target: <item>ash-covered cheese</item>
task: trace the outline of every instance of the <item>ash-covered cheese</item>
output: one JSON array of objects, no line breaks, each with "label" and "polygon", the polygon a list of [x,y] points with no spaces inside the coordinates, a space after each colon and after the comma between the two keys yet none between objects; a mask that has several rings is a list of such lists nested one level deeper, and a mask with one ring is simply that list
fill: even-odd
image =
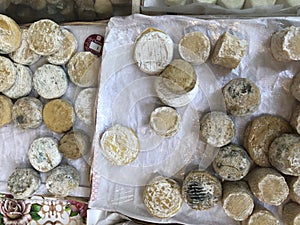
[{"label": "ash-covered cheese", "polygon": [[140,70],[148,74],[157,74],[164,70],[167,65],[170,64],[173,58],[173,42],[170,36],[162,31],[155,28],[148,28],[140,34],[135,43],[134,52],[133,56]]},{"label": "ash-covered cheese", "polygon": [[273,56],[277,61],[281,61],[286,62],[291,61],[300,60],[300,31],[300,27],[291,26],[286,28],[285,28],[273,34],[271,38],[271,51]]},{"label": "ash-covered cheese", "polygon": [[77,159],[88,153],[90,145],[90,141],[89,136],[82,131],[78,130],[73,130],[67,133],[60,139],[58,147],[59,151],[64,155],[64,157],[71,159]]},{"label": "ash-covered cheese", "polygon": [[235,181],[240,180],[245,177],[248,173],[250,169],[251,165],[251,160],[246,151],[241,147],[233,144],[230,144],[226,146],[221,148],[220,149],[212,164],[215,171],[222,179],[231,181]]},{"label": "ash-covered cheese", "polygon": [[43,119],[46,126],[51,130],[57,133],[62,133],[67,131],[71,129],[73,125],[75,119],[75,115],[72,104],[65,100],[61,99],[56,99],[49,102],[44,106],[43,113]]},{"label": "ash-covered cheese", "polygon": [[155,132],[157,134],[164,137],[171,137],[175,135],[179,130],[181,126],[181,122],[180,121],[181,119],[179,113],[174,109],[173,108],[164,106],[165,107],[159,107],[154,110],[151,114],[150,119],[150,126]]},{"label": "ash-covered cheese", "polygon": [[47,19],[42,19],[31,24],[28,30],[28,40],[30,49],[34,51],[35,53],[40,55],[47,56],[52,54],[56,52],[62,47],[63,39],[64,36],[61,30],[60,26],[51,20]]},{"label": "ash-covered cheese", "polygon": [[15,81],[11,88],[6,91],[3,91],[3,95],[4,94],[10,98],[15,99],[28,95],[31,92],[32,88],[32,72],[29,67],[24,66],[20,64],[15,64],[17,71],[17,76]]},{"label": "ash-covered cheese", "polygon": [[248,42],[247,41],[242,39],[227,32],[225,32],[218,40],[212,55],[212,63],[215,64],[220,65],[227,68],[232,69],[236,68],[238,66],[242,59],[245,55],[247,51],[248,46]]},{"label": "ash-covered cheese", "polygon": [[285,8],[286,7],[290,7],[299,6],[300,4],[300,0],[277,0],[276,4],[283,4]]},{"label": "ash-covered cheese", "polygon": [[296,176],[300,176],[300,136],[296,134],[282,134],[282,135],[274,139],[269,148],[269,160],[272,166],[273,166],[278,170],[283,173],[287,175]]},{"label": "ash-covered cheese", "polygon": [[197,32],[192,32],[188,33],[181,39],[179,43],[178,48],[180,55],[184,60],[193,64],[198,65],[206,62],[210,54],[211,46],[210,41],[207,36],[202,33],[203,32],[199,32],[195,31]]},{"label": "ash-covered cheese", "polygon": [[33,84],[34,88],[40,96],[41,96],[46,99],[51,99],[58,98],[65,94],[65,91],[66,93],[68,87],[68,83],[67,76],[64,70],[59,66],[48,64],[44,64],[44,65],[40,67],[34,72],[33,79]]},{"label": "ash-covered cheese", "polygon": [[289,196],[291,200],[298,203],[299,205],[300,203],[300,177],[298,176],[296,177],[292,177],[288,179],[287,180],[290,191],[290,195]]},{"label": "ash-covered cheese", "polygon": [[29,48],[28,31],[28,29],[22,29],[22,41],[20,47],[13,52],[9,54],[9,57],[15,62],[24,65],[31,65],[35,63],[40,59],[40,55],[37,54]]},{"label": "ash-covered cheese", "polygon": [[215,147],[220,147],[224,146],[228,144],[233,140],[235,133],[235,126],[233,122],[229,116],[222,112],[214,111],[204,115],[200,121],[200,138],[206,143],[211,145]]},{"label": "ash-covered cheese", "polygon": [[225,85],[222,90],[226,106],[226,110],[231,114],[235,116],[243,116],[251,114],[257,109],[261,101],[261,96],[259,88],[258,88],[254,82],[246,78],[237,78],[232,80]]},{"label": "ash-covered cheese", "polygon": [[244,225],[280,225],[280,223],[278,219],[274,216],[274,214],[269,211],[265,209],[257,208],[259,209],[255,209],[251,216],[241,224]]},{"label": "ash-covered cheese", "polygon": [[1,70],[0,77],[0,92],[6,91],[10,88],[11,88],[15,81],[17,76],[17,70],[13,62],[9,59],[3,56],[0,56],[0,72]]},{"label": "ash-covered cheese", "polygon": [[50,175],[47,177],[46,182],[46,187],[49,192],[57,197],[65,197],[69,195],[78,188],[79,184],[79,180],[80,180],[78,171],[73,166],[67,165],[61,165],[51,171]]},{"label": "ash-covered cheese", "polygon": [[35,169],[41,172],[47,172],[59,165],[62,160],[62,154],[59,152],[58,147],[58,143],[56,139],[52,137],[42,137],[36,139],[32,142],[28,151],[28,157],[31,164]]},{"label": "ash-covered cheese", "polygon": [[291,92],[294,97],[299,101],[300,101],[300,73],[298,73],[293,77],[292,82],[290,89]]},{"label": "ash-covered cheese", "polygon": [[0,95],[0,127],[6,125],[10,123],[12,119],[12,110],[13,104],[11,100],[7,97],[3,95]]},{"label": "ash-covered cheese", "polygon": [[140,151],[140,142],[138,137],[135,132],[131,129],[118,124],[111,127],[105,131],[101,137],[100,142],[101,151],[104,158],[114,165],[120,166],[128,164],[136,159]]},{"label": "ash-covered cheese", "polygon": [[12,114],[12,118],[16,126],[17,126],[23,129],[34,128],[35,128],[39,127],[42,123],[42,115],[43,105],[40,100],[37,99],[32,97],[24,97],[19,99],[18,99],[13,106]]},{"label": "ash-covered cheese", "polygon": [[51,55],[47,57],[47,61],[52,64],[58,65],[62,65],[66,64],[75,53],[76,53],[78,44],[77,45],[77,41],[75,37],[71,32],[66,29],[62,29],[63,37],[62,45],[60,49],[58,51]]},{"label": "ash-covered cheese", "polygon": [[274,169],[270,168],[260,168],[258,167],[250,172],[247,178],[248,183],[251,190],[254,195],[261,201],[267,204],[277,206],[281,204],[285,201],[288,196],[289,192],[289,188],[286,182],[284,177],[278,172]]},{"label": "ash-covered cheese", "polygon": [[182,190],[182,194],[184,198],[187,203],[192,209],[199,210],[205,210],[213,207],[217,205],[221,201],[222,191],[222,186],[220,182],[216,177],[205,171],[191,171],[184,180]]},{"label": "ash-covered cheese", "polygon": [[97,88],[88,88],[81,90],[76,99],[74,104],[76,116],[83,122],[87,125],[93,125],[95,122],[95,99],[97,95]]},{"label": "ash-covered cheese", "polygon": [[277,0],[245,0],[244,8],[255,8],[262,7],[271,6],[275,5],[276,1]]},{"label": "ash-covered cheese", "polygon": [[18,168],[14,170],[14,171],[9,177],[7,181],[7,187],[10,193],[17,199],[24,199],[29,197],[36,192],[41,184],[41,179],[39,173],[34,170],[30,168]]},{"label": "ash-covered cheese", "polygon": [[254,203],[253,196],[246,182],[244,181],[239,181],[237,182],[225,182],[223,185],[223,193],[222,202],[223,208],[226,214],[230,217],[237,221],[242,221],[246,219],[252,214],[254,207]]},{"label": "ash-covered cheese", "polygon": [[164,3],[169,6],[181,5],[185,5],[186,4],[186,0],[164,0]]},{"label": "ash-covered cheese", "polygon": [[290,202],[283,206],[283,208],[282,217],[284,225],[300,225],[300,206],[297,204],[293,202]]},{"label": "ash-covered cheese", "polygon": [[251,121],[248,125],[245,132],[244,137],[244,146],[248,152],[253,161],[258,165],[264,167],[270,167],[269,158],[269,147],[273,140],[277,137],[284,133],[290,133],[293,131],[292,128],[288,122],[282,118],[278,116],[268,115],[264,115],[256,118]]},{"label": "ash-covered cheese", "polygon": [[12,52],[19,48],[21,44],[22,40],[22,36],[20,28],[14,20],[9,17],[2,14],[0,16],[0,41],[1,39],[0,46],[0,53],[3,54],[7,54]]},{"label": "ash-covered cheese", "polygon": [[143,201],[149,213],[154,216],[160,218],[169,218],[173,216],[181,209],[183,201],[181,194],[181,189],[177,182],[171,179],[159,176],[150,181],[146,186],[143,193]]},{"label": "ash-covered cheese", "polygon": [[197,81],[197,77],[194,69],[192,65],[189,63],[183,60],[179,59],[176,59],[172,61],[170,65],[169,65],[164,69],[160,75],[160,77],[162,77],[165,84],[168,89],[175,94],[185,94],[193,90],[195,86]]},{"label": "ash-covered cheese", "polygon": [[217,3],[219,5],[225,8],[232,9],[241,9],[243,7],[245,0],[218,0]]},{"label": "ash-covered cheese", "polygon": [[97,86],[98,82],[98,74],[100,65],[100,61],[99,58],[90,52],[85,51],[87,52],[77,52],[70,60],[67,65],[68,73],[71,81],[76,85],[80,87],[93,87]]}]

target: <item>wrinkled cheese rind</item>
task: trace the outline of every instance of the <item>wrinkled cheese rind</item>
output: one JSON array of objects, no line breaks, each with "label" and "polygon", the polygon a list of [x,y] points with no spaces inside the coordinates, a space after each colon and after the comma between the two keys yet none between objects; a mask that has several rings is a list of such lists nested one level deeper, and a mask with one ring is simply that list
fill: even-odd
[{"label": "wrinkled cheese rind", "polygon": [[289,196],[291,200],[298,203],[299,205],[300,203],[300,177],[296,176],[298,177],[293,177],[287,180],[289,187],[290,191],[290,195]]},{"label": "wrinkled cheese rind", "polygon": [[300,136],[296,134],[282,134],[282,135],[274,139],[269,148],[269,160],[272,166],[273,166],[278,170],[284,174],[294,176],[300,176]]},{"label": "wrinkled cheese rind", "polygon": [[93,125],[95,122],[95,100],[97,93],[97,89],[95,88],[88,88],[81,90],[76,99],[74,105],[76,116],[87,125]]},{"label": "wrinkled cheese rind", "polygon": [[284,224],[287,225],[299,225],[300,223],[300,206],[297,204],[293,202],[290,202],[285,205],[284,204],[282,215],[282,219]]},{"label": "wrinkled cheese rind", "polygon": [[283,203],[287,198],[289,193],[289,189],[284,177],[278,172],[272,168],[256,168],[250,172],[247,178],[248,183],[251,190],[254,195],[261,201],[267,204],[277,206]]},{"label": "wrinkled cheese rind", "polygon": [[221,201],[222,191],[222,186],[220,182],[216,177],[205,171],[191,171],[186,177],[183,182],[182,190],[182,194],[186,202],[192,209],[197,210],[204,210],[209,209],[217,205]]},{"label": "wrinkled cheese rind", "polygon": [[111,127],[105,131],[101,137],[100,142],[101,151],[103,156],[111,163],[118,166],[129,164],[131,162],[136,159],[140,151],[140,142],[138,137],[135,132],[131,129],[118,124]]},{"label": "wrinkled cheese rind", "polygon": [[41,172],[47,172],[59,165],[62,159],[62,155],[59,151],[58,148],[58,144],[57,140],[51,137],[42,137],[34,140],[31,144],[28,153],[28,157],[31,164],[35,169]]},{"label": "wrinkled cheese rind", "polygon": [[295,75],[294,76],[292,80],[292,83],[290,89],[291,92],[294,97],[299,101],[300,101],[300,73],[298,73]]},{"label": "wrinkled cheese rind", "polygon": [[251,216],[245,221],[244,220],[243,225],[280,225],[280,223],[278,219],[269,211],[265,209],[255,209]]},{"label": "wrinkled cheese rind", "polygon": [[258,165],[264,167],[270,167],[269,156],[269,147],[273,140],[277,137],[284,133],[292,133],[292,128],[288,122],[282,118],[277,116],[269,115],[264,115],[256,118],[251,121],[248,125],[245,132],[244,137],[244,145],[250,156],[253,161]]},{"label": "wrinkled cheese rind", "polygon": [[0,92],[6,91],[10,88],[11,88],[15,81],[17,76],[17,70],[13,62],[9,59],[3,56],[0,56]]},{"label": "wrinkled cheese rind", "polygon": [[143,201],[149,213],[154,216],[160,218],[169,218],[173,216],[181,209],[183,201],[181,194],[181,189],[177,182],[171,179],[159,176],[149,182],[146,186],[143,193]]},{"label": "wrinkled cheese rind", "polygon": [[11,100],[7,97],[3,95],[0,95],[0,127],[6,125],[10,123],[12,119],[12,110],[13,104]]},{"label": "wrinkled cheese rind", "polygon": [[67,196],[77,189],[79,185],[79,174],[77,170],[73,166],[67,165],[61,165],[52,170],[49,176],[47,177],[46,182],[46,187],[49,192],[57,197],[65,197]]},{"label": "wrinkled cheese rind", "polygon": [[222,112],[213,111],[204,115],[200,121],[200,137],[202,141],[215,147],[220,147],[225,146],[225,145],[230,143],[233,139],[235,134],[235,126],[233,122],[230,117],[226,114]]},{"label": "wrinkled cheese rind", "polygon": [[34,170],[30,168],[18,168],[13,171],[13,172],[9,177],[7,181],[7,187],[10,193],[17,199],[24,199],[29,197],[36,192],[41,184],[41,179],[39,174]]}]

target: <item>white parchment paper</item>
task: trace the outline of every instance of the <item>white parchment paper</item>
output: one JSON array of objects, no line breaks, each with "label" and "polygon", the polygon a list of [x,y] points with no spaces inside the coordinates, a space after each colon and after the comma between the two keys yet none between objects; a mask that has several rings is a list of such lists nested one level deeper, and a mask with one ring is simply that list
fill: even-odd
[{"label": "white parchment paper", "polygon": [[[248,78],[255,82],[262,92],[262,101],[258,110],[253,115],[244,117],[232,117],[236,125],[236,135],[233,142],[241,145],[246,124],[255,116],[266,113],[279,115],[288,120],[296,102],[289,92],[290,80],[300,69],[299,62],[283,63],[275,61],[270,52],[270,36],[276,31],[291,25],[300,26],[300,18],[227,19],[207,20],[181,16],[169,16],[151,17],[140,15],[134,15],[126,18],[112,18],[108,25],[101,71],[101,80],[98,100],[96,129],[93,142],[94,157],[92,174],[93,178],[92,191],[89,206],[93,208],[119,212],[125,215],[146,221],[167,223],[233,225],[238,223],[225,216],[221,204],[207,211],[194,211],[185,204],[179,213],[171,219],[165,220],[155,219],[147,212],[142,200],[144,185],[157,175],[163,175],[171,177],[177,180],[181,183],[184,175],[192,169],[208,169],[218,149],[207,146],[199,139],[199,120],[203,114],[211,110],[225,110],[220,90],[226,83],[235,78],[242,77]],[[199,79],[199,91],[193,102],[187,106],[177,109],[181,115],[183,127],[177,135],[170,139],[164,139],[156,135],[149,127],[149,116],[154,109],[162,104],[155,94],[153,82],[157,77],[147,75],[140,71],[132,59],[134,43],[139,34],[148,27],[154,27],[162,30],[170,35],[175,45],[174,50],[174,58],[179,58],[178,47],[179,40],[187,33],[193,31],[203,31],[209,38],[213,47],[221,34],[227,31],[249,41],[249,49],[239,66],[233,70],[211,64],[210,58],[206,64],[194,67]],[[118,123],[130,127],[136,131],[141,141],[141,152],[136,160],[128,165],[120,167],[111,166],[102,156],[99,144],[99,139],[104,131],[111,126]]]},{"label": "white parchment paper", "polygon": [[[0,177],[0,193],[8,193],[6,182],[8,178],[15,168],[19,168],[30,167],[30,164],[28,160],[27,154],[29,147],[33,140],[39,137],[47,136],[54,137],[58,140],[62,136],[50,131],[43,123],[38,129],[28,129],[24,130],[17,127],[12,122],[4,127],[0,127],[0,149],[1,153],[0,158],[0,168],[1,172]],[[80,179],[80,186],[75,192],[71,193],[72,196],[81,197],[89,197],[90,193],[90,178],[91,152],[82,158],[74,160],[63,159],[62,164],[66,163],[74,166],[79,171]],[[105,24],[98,23],[100,24],[86,25],[69,25],[63,26],[74,34],[78,43],[78,51],[83,51],[84,42],[87,37],[92,34],[98,34],[105,35]],[[75,100],[77,95],[81,89],[77,87],[69,81],[68,89],[66,94],[62,98],[70,101],[74,105]],[[92,141],[94,131],[94,127],[88,127],[76,118],[74,129],[79,129],[85,131],[90,137]],[[49,195],[44,184],[47,173],[41,173],[42,177],[42,185],[36,194],[45,195]],[[31,67],[33,73],[37,67],[47,62],[43,57],[42,59],[32,66]],[[34,91],[30,94],[35,96]]]}]

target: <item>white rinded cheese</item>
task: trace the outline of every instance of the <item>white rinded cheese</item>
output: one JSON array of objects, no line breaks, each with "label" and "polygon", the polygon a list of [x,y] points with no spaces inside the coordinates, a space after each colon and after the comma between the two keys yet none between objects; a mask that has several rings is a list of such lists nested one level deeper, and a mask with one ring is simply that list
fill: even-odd
[{"label": "white rinded cheese", "polygon": [[49,192],[57,197],[65,197],[69,195],[69,194],[77,189],[79,185],[79,180],[80,180],[78,171],[73,166],[67,165],[61,165],[51,171],[49,176],[47,177],[46,182],[46,187]]},{"label": "white rinded cheese", "polygon": [[47,56],[52,54],[56,52],[62,47],[63,39],[63,34],[61,30],[59,25],[52,21],[48,19],[42,19],[31,24],[28,30],[28,40],[30,49],[34,51],[36,53],[40,55]]},{"label": "white rinded cheese", "polygon": [[131,129],[117,124],[111,127],[104,132],[100,140],[101,151],[103,156],[111,163],[118,166],[125,165],[131,162],[136,159],[140,151],[140,142],[135,132]]},{"label": "white rinded cheese", "polygon": [[77,97],[75,101],[75,112],[77,117],[87,125],[93,125],[95,122],[95,99],[97,95],[97,88],[88,88],[81,90]]},{"label": "white rinded cheese", "polygon": [[278,219],[269,211],[265,209],[262,209],[259,208],[255,209],[251,216],[246,220],[242,222],[242,225],[280,225],[280,223]]},{"label": "white rinded cheese", "polygon": [[38,173],[34,170],[30,168],[18,168],[14,170],[14,171],[9,177],[7,181],[7,187],[10,193],[17,199],[24,199],[30,197],[33,193],[37,191],[41,183],[41,179],[39,173]]},{"label": "white rinded cheese", "polygon": [[217,3],[219,5],[229,9],[241,9],[243,7],[245,0],[218,0]]},{"label": "white rinded cheese", "polygon": [[211,145],[212,146],[216,147],[220,147],[224,146],[228,144],[233,140],[235,133],[235,126],[233,122],[229,116],[222,112],[214,111],[208,113],[201,118],[200,123],[200,138],[206,143]]},{"label": "white rinded cheese", "polygon": [[161,31],[154,28],[149,28],[141,33],[137,39],[135,43],[134,52],[134,59],[137,63],[137,65],[140,69],[142,71],[148,74],[157,74],[164,70],[167,65],[172,62],[173,56],[173,42],[169,35]]},{"label": "white rinded cheese", "polygon": [[169,6],[181,5],[185,5],[186,4],[186,0],[164,0],[164,3]]},{"label": "white rinded cheese", "polygon": [[17,76],[15,82],[11,88],[6,91],[3,92],[3,95],[4,94],[10,98],[15,99],[28,95],[31,92],[32,88],[32,72],[29,67],[24,66],[20,64],[15,64],[17,71]]},{"label": "white rinded cheese", "polygon": [[62,65],[66,64],[75,53],[76,53],[78,44],[77,45],[77,41],[74,35],[69,31],[65,29],[62,29],[63,36],[63,40],[61,48],[56,52],[54,54],[50,55],[47,57],[47,61],[52,64],[58,65]]},{"label": "white rinded cheese", "polygon": [[293,111],[290,121],[290,123],[297,132],[299,135],[300,133],[300,105],[298,105]]},{"label": "white rinded cheese", "polygon": [[13,20],[9,17],[2,14],[0,16],[0,41],[1,39],[0,46],[0,53],[4,54],[8,54],[14,51],[20,47],[22,40],[22,36],[20,28],[14,20]]},{"label": "white rinded cheese", "polygon": [[37,99],[32,97],[25,97],[18,99],[13,106],[12,114],[12,118],[15,124],[16,125],[21,128],[25,129],[32,128],[36,128],[40,126],[42,122],[42,115],[43,105],[40,100]]},{"label": "white rinded cheese", "polygon": [[288,62],[289,61],[295,61],[300,60],[300,45],[299,47],[300,39],[300,27],[297,27],[291,26],[286,28],[285,28],[273,34],[271,38],[271,51],[273,55],[274,58],[278,61]]},{"label": "white rinded cheese", "polygon": [[223,193],[222,202],[223,208],[226,214],[230,217],[237,221],[242,221],[246,219],[252,214],[254,207],[254,201],[253,196],[246,182],[242,181],[237,181],[239,182],[225,182],[223,185]]},{"label": "white rinded cheese", "polygon": [[290,7],[299,6],[300,4],[300,0],[277,0],[276,4],[283,4],[285,8],[286,7]]},{"label": "white rinded cheese", "polygon": [[206,62],[210,54],[211,46],[210,41],[207,36],[200,32],[191,32],[187,34],[180,40],[178,47],[179,52],[181,57],[186,61],[196,65],[198,65]]},{"label": "white rinded cheese", "polygon": [[275,5],[276,1],[277,0],[245,0],[245,3],[244,8],[248,8],[261,7],[271,6]]},{"label": "white rinded cheese", "polygon": [[211,208],[217,205],[221,201],[222,193],[222,186],[220,181],[216,177],[205,171],[191,171],[186,177],[183,182],[182,189],[182,194],[185,200],[190,207],[195,210],[206,210]]},{"label": "white rinded cheese", "polygon": [[261,201],[267,204],[278,206],[284,202],[288,196],[289,192],[289,188],[283,176],[273,168],[262,168],[258,167],[251,171],[248,176],[247,179],[250,188],[253,194]]},{"label": "white rinded cheese", "polygon": [[169,218],[173,216],[181,209],[183,201],[181,194],[181,189],[177,182],[171,179],[159,176],[150,181],[146,186],[143,193],[143,201],[149,213],[154,216],[160,218]]},{"label": "white rinded cheese", "polygon": [[28,29],[22,29],[22,40],[21,44],[19,48],[13,52],[9,54],[9,57],[15,62],[24,65],[31,65],[35,63],[40,59],[40,55],[37,54],[29,48],[28,37]]},{"label": "white rinded cheese", "polygon": [[298,176],[296,177],[292,177],[289,179],[287,179],[287,180],[289,187],[290,191],[290,195],[289,196],[291,200],[298,203],[299,205],[300,203],[300,177]]},{"label": "white rinded cheese", "polygon": [[44,65],[40,67],[34,72],[33,79],[33,84],[34,88],[40,96],[41,96],[46,99],[51,99],[58,98],[65,94],[65,91],[66,93],[68,87],[68,83],[67,76],[64,70],[59,66],[57,66],[49,64],[44,64]]},{"label": "white rinded cheese", "polygon": [[299,101],[300,101],[300,73],[296,73],[298,74],[294,75],[294,77],[293,77],[291,86],[290,90],[293,96]]},{"label": "white rinded cheese", "polygon": [[283,209],[282,218],[284,225],[300,225],[300,206],[297,204],[293,202],[290,202],[285,205],[284,205]]},{"label": "white rinded cheese", "polygon": [[11,100],[7,97],[3,95],[0,95],[0,127],[5,125],[11,122],[12,118],[12,110],[13,104]]},{"label": "white rinded cheese", "polygon": [[35,169],[41,172],[47,172],[59,165],[62,159],[62,155],[59,151],[58,148],[58,144],[57,140],[51,137],[42,137],[34,140],[31,144],[28,153],[28,157],[31,164]]},{"label": "white rinded cheese", "polygon": [[223,66],[227,68],[233,69],[237,67],[244,56],[246,54],[248,46],[248,42],[227,32],[225,32],[218,40],[212,55],[212,63],[215,64]]},{"label": "white rinded cheese", "polygon": [[17,70],[13,62],[9,59],[3,56],[0,56],[0,72],[1,70],[0,77],[0,92],[2,92],[7,90],[10,88],[11,88],[15,81],[17,76]]},{"label": "white rinded cheese", "polygon": [[180,123],[180,116],[178,112],[174,109],[170,107],[158,107],[151,113],[150,120],[150,126],[155,132],[157,134],[164,137],[171,137],[175,135],[179,130],[181,126]]}]

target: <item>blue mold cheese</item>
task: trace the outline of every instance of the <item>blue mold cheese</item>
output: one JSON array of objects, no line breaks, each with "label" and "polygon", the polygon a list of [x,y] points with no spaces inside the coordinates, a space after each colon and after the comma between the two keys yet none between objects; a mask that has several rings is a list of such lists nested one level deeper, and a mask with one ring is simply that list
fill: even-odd
[{"label": "blue mold cheese", "polygon": [[3,95],[0,95],[0,127],[3,126],[4,126],[10,123],[12,119],[12,110],[13,104],[11,100],[7,97]]},{"label": "blue mold cheese", "polygon": [[287,225],[299,225],[300,223],[300,206],[297,204],[293,202],[290,202],[285,205],[284,204],[282,215],[282,219],[284,224]]},{"label": "blue mold cheese", "polygon": [[75,53],[76,53],[78,45],[75,37],[71,32],[66,29],[62,29],[63,37],[62,45],[60,49],[56,52],[53,54],[49,56],[47,56],[47,61],[52,64],[57,65],[62,65],[66,64]]},{"label": "blue mold cheese", "polygon": [[46,99],[51,99],[58,98],[65,94],[67,90],[68,86],[68,83],[67,76],[64,70],[59,66],[48,64],[44,64],[44,65],[40,67],[34,72],[33,79],[33,85],[35,90],[36,90],[39,95]]},{"label": "blue mold cheese", "polygon": [[212,164],[215,171],[222,179],[230,181],[235,181],[240,180],[245,177],[248,173],[250,169],[251,165],[251,160],[246,151],[242,147],[232,144],[230,144],[226,146],[221,148],[220,149]]},{"label": "blue mold cheese", "polygon": [[23,29],[21,30],[22,34],[22,41],[20,47],[13,52],[9,54],[9,57],[15,62],[19,64],[26,65],[31,65],[35,63],[40,59],[40,55],[37,54],[29,48],[28,31],[28,29]]},{"label": "blue mold cheese", "polygon": [[252,214],[254,207],[254,201],[253,196],[246,182],[244,181],[239,181],[237,182],[225,182],[223,185],[223,193],[222,202],[223,208],[226,214],[230,217],[237,221],[242,221],[246,219]]},{"label": "blue mold cheese", "polygon": [[201,140],[210,145],[216,147],[220,147],[224,146],[228,144],[233,140],[235,133],[235,126],[233,122],[230,117],[226,114],[222,112],[217,111],[213,111],[206,114],[201,118],[200,123],[200,136]]},{"label": "blue mold cheese", "polygon": [[269,148],[269,158],[271,165],[284,174],[294,176],[300,176],[300,136],[296,134],[282,134],[282,135],[274,139]]},{"label": "blue mold cheese", "polygon": [[63,40],[63,33],[61,30],[60,26],[51,20],[47,19],[42,19],[31,24],[28,30],[28,40],[30,49],[35,52],[35,53],[43,56],[47,56],[53,54],[59,50],[62,46]]},{"label": "blue mold cheese", "polygon": [[11,88],[6,91],[3,91],[3,95],[4,94],[10,98],[15,99],[28,95],[31,92],[32,88],[32,72],[29,67],[24,66],[20,64],[15,64],[15,66],[17,70],[17,76],[15,81]]},{"label": "blue mold cheese", "polygon": [[78,171],[73,166],[67,165],[61,165],[52,170],[46,179],[46,187],[49,192],[57,197],[65,197],[69,195],[78,188],[79,184],[79,180],[80,180]]},{"label": "blue mold cheese", "polygon": [[0,72],[1,70],[0,77],[0,92],[6,91],[10,88],[11,88],[15,81],[17,76],[17,70],[13,62],[9,59],[3,56],[0,56]]},{"label": "blue mold cheese", "polygon": [[184,180],[182,190],[182,194],[186,202],[192,209],[197,210],[205,210],[213,207],[217,205],[221,201],[222,193],[222,186],[220,182],[216,177],[205,171],[191,171]]},{"label": "blue mold cheese", "polygon": [[137,38],[135,42],[133,57],[136,62],[139,69],[147,74],[158,74],[164,70],[166,66],[170,64],[173,58],[173,42],[170,36],[162,31],[155,28],[148,28],[140,34]]},{"label": "blue mold cheese", "polygon": [[269,210],[258,207],[257,207],[252,214],[248,219],[242,222],[242,225],[280,225],[279,219],[275,217],[275,215],[269,211]]},{"label": "blue mold cheese", "polygon": [[222,90],[226,106],[226,110],[231,114],[235,116],[243,116],[252,114],[253,112],[257,110],[259,105],[260,105],[261,99],[261,94],[259,89],[254,82],[246,78],[237,78],[232,80],[225,85]]},{"label": "blue mold cheese", "polygon": [[41,184],[41,178],[38,172],[30,168],[18,168],[13,171],[13,172],[9,177],[7,183],[7,187],[10,193],[17,199],[24,199],[29,197],[36,192]]},{"label": "blue mold cheese", "polygon": [[18,99],[13,106],[12,111],[12,118],[14,122],[15,125],[23,129],[35,128],[39,127],[42,123],[42,115],[43,105],[40,100],[37,99],[32,97],[25,97]]},{"label": "blue mold cheese", "polygon": [[104,158],[106,158],[111,164],[115,165],[120,166],[128,164],[133,161],[137,158],[140,151],[140,142],[138,137],[135,132],[131,129],[118,124],[116,124],[105,131],[101,137],[100,142],[101,151]]},{"label": "blue mold cheese", "polygon": [[261,201],[267,204],[278,206],[284,202],[288,196],[289,192],[289,188],[283,176],[273,168],[260,168],[258,167],[251,171],[247,177],[248,184],[253,194]]},{"label": "blue mold cheese", "polygon": [[247,51],[248,46],[248,42],[247,41],[242,39],[227,32],[225,32],[218,40],[212,55],[212,63],[215,64],[220,65],[227,68],[232,69],[236,68],[238,66],[242,59],[245,55]]},{"label": "blue mold cheese", "polygon": [[32,142],[28,151],[28,157],[31,164],[35,169],[41,172],[47,172],[59,165],[62,159],[62,155],[59,151],[58,147],[58,143],[56,139],[51,137],[42,137],[36,139]]},{"label": "blue mold cheese", "polygon": [[177,212],[181,209],[183,201],[181,194],[181,189],[177,182],[171,179],[159,176],[149,182],[145,187],[143,194],[143,201],[149,213],[154,216],[160,218],[169,218],[177,214]]}]

